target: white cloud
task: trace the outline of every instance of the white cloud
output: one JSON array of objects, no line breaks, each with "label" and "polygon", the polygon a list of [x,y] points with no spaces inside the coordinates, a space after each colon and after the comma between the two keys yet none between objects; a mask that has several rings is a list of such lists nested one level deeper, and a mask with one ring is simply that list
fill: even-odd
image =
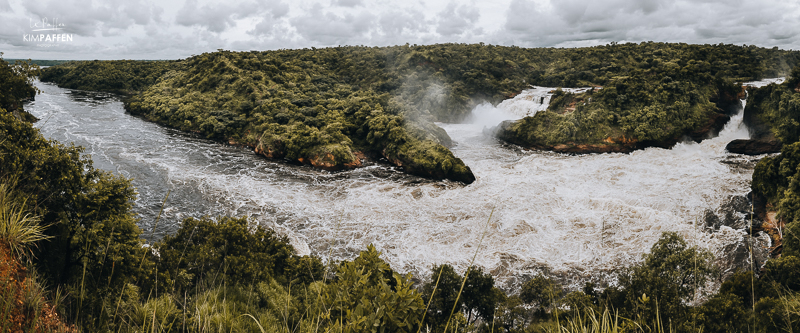
[{"label": "white cloud", "polygon": [[[382,0],[228,0],[224,1],[206,0],[0,0],[0,47],[8,57],[27,57],[34,54],[54,58],[179,58],[220,48],[236,50],[319,47],[342,45],[391,45],[460,42],[539,47],[567,47],[605,44],[612,41],[665,41],[669,42],[753,44],[762,46],[800,49],[800,2],[780,0],[510,0],[489,1],[421,0],[409,2]],[[77,35],[75,42],[68,46],[44,49],[22,41],[22,34],[30,30],[27,21],[58,18],[64,25],[64,32]]]},{"label": "white cloud", "polygon": [[376,16],[366,11],[361,11],[354,13],[337,14],[324,8],[319,4],[315,4],[301,16],[290,19],[291,23],[301,37],[310,42],[327,46],[336,45],[345,45],[364,40],[364,38],[375,28],[374,24]]},{"label": "white cloud", "polygon": [[443,36],[449,36],[460,35],[472,29],[476,28],[475,24],[481,16],[476,8],[466,5],[458,5],[451,1],[444,10],[439,13],[438,18],[438,25],[435,31]]},{"label": "white cloud", "polygon": [[51,0],[49,1],[34,1],[24,2],[23,6],[31,20],[42,20],[57,21],[63,24],[64,31],[84,36],[92,36],[99,35],[108,36],[122,33],[129,28],[135,25],[145,25],[151,22],[160,22],[162,9],[154,4],[139,0],[121,0],[107,1],[103,3],[96,3],[90,0]]},{"label": "white cloud", "polygon": [[208,4],[200,5],[197,0],[187,0],[177,14],[176,23],[186,26],[199,26],[218,33],[222,32],[228,28],[235,26],[237,20],[260,14],[262,11],[258,2],[252,1],[242,2],[237,4],[225,3]]},{"label": "white cloud", "polygon": [[334,4],[338,6],[347,7],[355,7],[364,5],[362,0],[334,0],[333,3]]},{"label": "white cloud", "polygon": [[[503,42],[526,46],[554,46],[575,45],[576,41],[590,41],[601,44],[613,41],[660,41],[698,43],[757,43],[763,46],[779,45],[786,48],[797,47],[798,41],[795,37],[800,30],[798,22],[798,2],[728,0],[718,1],[655,0],[641,1],[599,0],[590,2],[574,0],[552,1],[550,6],[530,0],[513,0],[509,7],[505,24],[497,36],[507,36]],[[790,33],[776,35],[774,29],[766,28],[777,24]]]}]

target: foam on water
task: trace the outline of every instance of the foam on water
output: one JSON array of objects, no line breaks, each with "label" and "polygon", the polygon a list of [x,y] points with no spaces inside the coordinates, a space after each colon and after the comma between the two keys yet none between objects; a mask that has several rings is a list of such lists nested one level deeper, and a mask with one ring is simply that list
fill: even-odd
[{"label": "foam on water", "polygon": [[470,124],[440,124],[458,144],[451,150],[471,167],[478,181],[468,186],[446,181],[432,181],[396,172],[392,167],[377,165],[346,172],[333,173],[268,161],[246,149],[223,145],[160,127],[125,114],[119,99],[106,95],[80,93],[38,83],[44,92],[25,108],[44,121],[37,123],[47,137],[86,146],[98,166],[133,178],[139,194],[135,209],[142,217],[141,226],[149,233],[153,219],[168,188],[173,189],[165,211],[166,220],[156,233],[172,232],[182,217],[205,215],[244,215],[289,235],[298,250],[326,257],[331,248],[334,260],[350,259],[369,244],[374,244],[395,269],[425,276],[432,264],[449,263],[463,270],[475,252],[484,230],[486,235],[475,262],[497,276],[500,282],[513,285],[521,278],[546,268],[577,285],[588,279],[607,281],[613,270],[637,262],[665,230],[678,232],[692,244],[710,249],[726,267],[744,266],[739,257],[747,233],[724,226],[711,233],[694,222],[702,221],[709,211],[722,215],[720,207],[747,192],[755,158],[725,153],[725,143],[737,138],[747,138],[747,130],[741,126],[741,114],[735,116],[718,137],[698,143],[681,143],[671,150],[652,148],[625,154],[603,154],[570,156],[548,152],[534,152],[508,147],[483,134],[482,127],[530,114],[521,112],[527,98],[553,89],[537,87],[540,92],[523,92],[519,100],[505,101],[497,109],[487,104],[477,107]]}]

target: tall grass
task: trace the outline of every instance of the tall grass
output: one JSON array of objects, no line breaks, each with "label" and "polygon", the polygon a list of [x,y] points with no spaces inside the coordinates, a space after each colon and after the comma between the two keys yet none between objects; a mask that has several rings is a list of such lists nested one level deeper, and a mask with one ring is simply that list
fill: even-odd
[{"label": "tall grass", "polygon": [[0,255],[3,261],[0,265],[0,297],[0,332],[14,331],[39,332],[58,330],[62,330],[67,327],[52,318],[42,321],[42,314],[50,309],[50,313],[56,312],[56,307],[48,304],[47,290],[44,280],[38,273],[31,263],[32,255],[32,247],[36,246],[36,242],[49,238],[44,233],[46,226],[42,226],[38,217],[28,212],[25,199],[16,195],[13,189],[13,185],[4,181],[0,186]]},{"label": "tall grass", "polygon": [[620,333],[626,331],[617,312],[611,313],[607,307],[600,315],[591,308],[586,308],[583,312],[579,312],[574,316],[566,321],[566,325],[558,325],[558,332],[563,333]]},{"label": "tall grass", "polygon": [[6,183],[0,183],[0,241],[7,245],[14,255],[21,257],[26,256],[30,254],[30,247],[34,246],[37,241],[43,240],[49,238],[44,233],[46,226],[42,226],[38,217],[27,212],[26,205],[26,199],[17,197],[14,193],[11,186]]}]

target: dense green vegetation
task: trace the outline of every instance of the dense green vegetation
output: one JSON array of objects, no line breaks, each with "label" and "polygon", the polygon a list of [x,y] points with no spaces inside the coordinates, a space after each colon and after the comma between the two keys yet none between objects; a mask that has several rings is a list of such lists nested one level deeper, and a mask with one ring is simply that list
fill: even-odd
[{"label": "dense green vegetation", "polygon": [[[224,51],[197,56],[180,63],[153,62],[147,73],[153,73],[147,80],[137,81],[137,71],[149,65],[141,62],[106,62],[76,63],[50,68],[41,76],[42,80],[53,80],[66,87],[96,90],[121,90],[109,83],[131,82],[130,89],[147,88],[126,100],[126,108],[132,113],[142,115],[151,120],[184,130],[198,132],[210,138],[233,141],[248,145],[269,158],[282,158],[327,169],[334,170],[359,166],[364,155],[380,156],[412,173],[440,179],[447,178],[468,183],[475,181],[471,171],[444,146],[451,143],[445,132],[430,122],[408,123],[404,115],[411,113],[407,106],[396,98],[351,84],[329,64],[341,57],[330,49],[321,61],[312,53],[301,51],[238,53]],[[149,83],[163,68],[173,69],[161,76],[156,84]],[[362,76],[355,83],[370,79]],[[365,75],[352,69],[354,75]]]},{"label": "dense green vegetation", "polygon": [[85,90],[104,91],[118,93],[134,93],[153,85],[159,77],[177,65],[176,61],[145,61],[125,60],[103,61],[95,60],[93,61],[73,61],[47,68],[41,72],[40,79],[45,82],[58,80],[60,86],[65,88]]},{"label": "dense green vegetation", "polygon": [[[39,67],[28,62],[20,61],[15,61],[13,65],[4,61],[0,67],[0,108],[13,113],[15,117],[24,121],[33,122],[36,118],[23,110],[22,103],[33,98],[37,92],[36,88],[31,84],[33,80],[39,73]],[[0,52],[0,59],[2,59],[2,52]]]},{"label": "dense green vegetation", "polygon": [[[610,332],[771,332],[800,330],[800,261],[793,252],[799,247],[786,238],[784,257],[770,261],[759,278],[748,272],[738,273],[723,283],[719,293],[694,306],[704,283],[718,276],[708,253],[687,245],[677,234],[665,233],[638,265],[618,270],[618,286],[585,286],[582,290],[568,292],[549,274],[535,275],[517,290],[499,290],[490,274],[471,266],[467,278],[448,265],[432,267],[430,278],[415,287],[411,276],[393,271],[372,245],[351,261],[324,264],[318,257],[298,257],[286,239],[243,218],[185,219],[177,232],[146,248],[130,206],[134,193],[129,180],[94,169],[80,147],[68,146],[44,139],[35,128],[0,107],[0,181],[35,214],[47,240],[38,240],[33,267],[54,290],[67,290],[66,297],[48,295],[67,320],[85,331],[278,332],[412,332],[425,331],[524,332],[578,331],[608,325]],[[759,169],[776,170],[753,187],[769,198],[781,198],[791,191],[798,167],[791,143],[782,155],[759,164]],[[388,128],[386,137],[415,128],[404,118],[419,110],[407,109],[400,96],[371,96],[360,89],[351,94],[375,99],[372,105],[392,110],[373,115]],[[173,69],[131,99],[144,103],[153,87],[169,88],[170,75],[186,75]],[[14,77],[0,82],[0,93],[28,87],[31,81]],[[564,96],[554,105],[566,105],[582,96]],[[31,75],[32,69],[9,68],[17,76]],[[782,216],[791,216],[796,210],[788,202]],[[790,234],[798,224],[789,223],[785,231]],[[11,105],[21,105],[22,96],[11,100]],[[373,132],[372,140],[384,139]],[[206,57],[226,55],[222,52]]]},{"label": "dense green vegetation", "polygon": [[684,134],[704,135],[709,128],[725,123],[720,112],[734,102],[739,91],[733,81],[773,76],[786,72],[800,57],[798,52],[728,45],[700,45],[649,43],[621,44],[575,49],[530,49],[484,45],[447,44],[426,46],[352,47],[254,52],[217,51],[176,62],[96,61],[70,63],[45,69],[41,78],[69,88],[96,90],[138,92],[126,101],[127,110],[157,122],[212,138],[249,145],[267,157],[280,158],[333,170],[360,166],[362,156],[382,157],[412,173],[435,178],[447,178],[470,183],[474,178],[468,168],[445,148],[451,140],[433,121],[458,121],[466,117],[474,106],[483,101],[496,103],[513,96],[531,84],[570,87],[597,85],[605,88],[572,101],[517,123],[502,137],[527,146],[543,146],[572,142],[576,143],[643,142],[676,141]]},{"label": "dense green vegetation", "polygon": [[798,63],[798,54],[783,51],[725,45],[693,45],[645,43],[608,46],[609,54],[588,53],[587,58],[614,59],[616,66],[597,68],[582,74],[589,79],[579,82],[586,86],[599,85],[604,88],[576,95],[559,91],[553,97],[548,110],[516,122],[504,124],[499,134],[501,138],[525,146],[552,149],[558,145],[592,145],[583,151],[627,151],[648,146],[670,147],[685,136],[699,141],[710,132],[720,129],[727,119],[726,114],[737,105],[741,87],[734,83],[787,73],[791,65]]},{"label": "dense green vegetation", "polygon": [[5,59],[5,61],[10,62],[8,63],[13,64],[18,61],[22,62],[26,62],[34,65],[41,66],[53,66],[63,64],[71,61],[67,60],[35,60],[27,59],[29,60],[21,59]]},{"label": "dense green vegetation", "polygon": [[765,221],[771,212],[776,212],[774,223],[778,239],[783,239],[779,250],[788,262],[796,262],[800,256],[800,204],[800,134],[800,66],[793,69],[789,78],[782,84],[773,84],[751,91],[745,113],[763,132],[758,136],[777,139],[783,144],[780,155],[762,158],[756,166],[753,177],[752,188],[754,194],[761,204],[761,218]]},{"label": "dense green vegetation", "polygon": [[[800,219],[798,212],[800,202],[797,172],[800,164],[800,66],[793,69],[790,77],[782,84],[773,84],[757,89],[751,90],[745,112],[760,129],[767,133],[756,133],[760,136],[774,138],[784,144],[779,156],[763,158],[757,165],[754,173],[752,186],[754,193],[764,198],[767,205],[778,211],[778,218],[783,219],[789,229],[795,221]],[[796,254],[799,249],[784,249]]]}]

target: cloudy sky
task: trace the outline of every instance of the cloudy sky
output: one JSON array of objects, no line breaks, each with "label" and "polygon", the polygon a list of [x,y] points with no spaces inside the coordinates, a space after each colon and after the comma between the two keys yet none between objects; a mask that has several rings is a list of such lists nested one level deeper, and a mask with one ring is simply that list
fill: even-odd
[{"label": "cloudy sky", "polygon": [[[596,45],[618,42],[663,41],[667,42],[751,44],[800,50],[800,0],[484,0],[464,1],[442,0],[230,0],[220,1],[198,0],[0,0],[0,50],[6,58],[59,59],[177,59],[218,49],[241,50],[261,50],[348,45],[382,46],[404,44],[427,44],[449,42],[479,43],[533,47],[570,47]],[[31,40],[32,35],[71,35],[72,40],[40,41]]]}]

